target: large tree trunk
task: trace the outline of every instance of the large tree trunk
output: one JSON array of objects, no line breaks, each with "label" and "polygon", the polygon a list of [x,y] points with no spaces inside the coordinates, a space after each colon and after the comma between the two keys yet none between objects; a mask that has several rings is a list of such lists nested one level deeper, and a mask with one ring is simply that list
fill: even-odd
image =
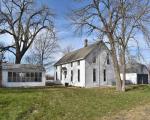
[{"label": "large tree trunk", "polygon": [[111,51],[112,55],[112,59],[115,73],[116,85],[116,90],[118,91],[122,91],[122,86],[120,74],[120,70],[118,62],[116,53],[115,48],[114,46],[110,46],[112,47],[112,53]]},{"label": "large tree trunk", "polygon": [[111,43],[110,46],[111,44],[111,52],[113,64],[115,74],[116,84],[116,90],[118,91],[122,91],[122,83],[120,75],[120,69],[117,57],[115,45],[113,36],[109,34],[108,33],[108,37]]},{"label": "large tree trunk", "polygon": [[21,62],[22,56],[20,52],[16,50],[16,53],[15,64],[20,64]]},{"label": "large tree trunk", "polygon": [[122,91],[122,86],[120,74],[119,64],[118,66],[116,55],[115,57],[112,53],[113,64],[115,73],[116,85],[116,90],[118,91]]},{"label": "large tree trunk", "polygon": [[122,91],[125,91],[125,87],[126,73],[126,64],[125,60],[126,62],[125,57],[125,50],[123,50],[122,55],[122,72],[123,76],[122,83]]}]

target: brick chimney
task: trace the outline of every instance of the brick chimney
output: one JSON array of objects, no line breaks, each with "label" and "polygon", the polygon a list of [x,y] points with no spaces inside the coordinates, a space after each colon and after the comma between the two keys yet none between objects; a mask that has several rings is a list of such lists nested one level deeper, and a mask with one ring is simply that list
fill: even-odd
[{"label": "brick chimney", "polygon": [[88,40],[86,38],[84,41],[84,47],[87,47],[88,45]]}]

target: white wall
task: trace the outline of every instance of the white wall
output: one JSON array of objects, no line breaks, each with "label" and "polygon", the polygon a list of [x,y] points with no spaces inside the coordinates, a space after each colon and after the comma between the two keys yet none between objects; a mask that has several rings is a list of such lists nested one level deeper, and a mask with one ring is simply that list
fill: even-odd
[{"label": "white wall", "polygon": [[[126,79],[127,81],[125,82],[129,82],[128,81],[132,84],[137,84],[137,73],[126,73]],[[121,78],[122,80],[123,78],[123,74],[120,74]]]},{"label": "white wall", "polygon": [[4,70],[2,72],[2,86],[5,87],[27,87],[40,86],[45,86],[45,82],[46,80],[45,76],[45,72],[42,73],[42,82],[8,82],[8,71]]},{"label": "white wall", "polygon": [[[106,60],[108,51],[106,48],[103,47],[95,49],[86,59],[85,66],[86,73],[85,71],[86,76],[85,80],[86,79],[85,83],[86,81],[86,87],[97,87],[105,85],[112,85],[112,81],[113,83],[115,79],[114,78],[114,73],[113,69],[112,62],[110,55],[109,54],[109,58],[110,64],[107,64],[107,58]],[[93,82],[93,69],[95,68],[97,73],[96,74],[96,82]],[[104,76],[103,72],[105,68],[106,72],[106,81],[104,81]],[[93,57],[96,56],[96,63],[93,63]]]},{"label": "white wall", "polygon": [[[65,64],[61,66],[57,66],[57,70],[55,67],[55,81],[56,79],[56,71],[57,73],[57,77],[58,79],[56,80],[62,81],[60,82],[64,85],[65,83],[69,83],[69,85],[77,86],[81,87],[85,87],[85,60],[80,60],[80,65],[78,65],[77,61],[73,62],[72,63],[73,64],[71,68],[71,63],[66,64]],[[67,74],[66,79],[64,73],[62,72],[61,74],[61,67],[66,67],[67,69]],[[80,82],[78,82],[78,68],[80,71]],[[73,70],[73,81],[71,81],[71,70]],[[61,79],[61,75],[62,73],[62,77]]]}]

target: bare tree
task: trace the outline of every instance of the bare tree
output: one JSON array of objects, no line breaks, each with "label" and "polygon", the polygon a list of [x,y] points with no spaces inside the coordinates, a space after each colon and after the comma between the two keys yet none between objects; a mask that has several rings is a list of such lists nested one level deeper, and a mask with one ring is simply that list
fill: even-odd
[{"label": "bare tree", "polygon": [[69,45],[67,46],[61,50],[62,54],[64,55],[68,53],[73,51],[74,49],[75,48],[71,45]]},{"label": "bare tree", "polygon": [[52,64],[54,61],[53,62],[54,58],[53,57],[54,53],[56,53],[58,49],[57,38],[56,40],[55,34],[50,33],[52,32],[47,31],[46,32],[39,34],[34,42],[33,47],[31,50],[31,52],[30,56],[28,56],[25,58],[28,63],[34,63],[43,65],[44,67],[48,69]]},{"label": "bare tree", "polygon": [[[116,82],[116,89],[120,91],[125,91],[125,62],[125,52],[127,48],[128,42],[130,39],[134,39],[133,36],[138,28],[142,28],[143,24],[141,25],[146,19],[143,20],[144,17],[149,17],[149,15],[147,16],[145,15],[149,13],[149,0],[142,1],[138,0],[89,0],[84,7],[72,11],[72,14],[71,19],[74,25],[80,32],[85,31],[91,34],[99,33],[99,36],[106,36],[108,39],[107,44],[108,42],[110,46],[109,48],[112,58],[114,68],[115,72]],[[118,55],[122,54],[120,55],[122,55],[121,59],[122,59],[121,63],[122,63],[123,72],[124,76],[123,79],[123,83],[120,76],[120,59],[118,59]],[[78,2],[83,2],[83,0],[82,0]],[[137,26],[137,25],[137,24],[141,26]],[[145,31],[147,34],[146,30]]]},{"label": "bare tree", "polygon": [[53,14],[51,13],[49,8],[45,6],[39,7],[35,6],[35,0],[1,0],[1,6],[0,17],[0,22],[1,20],[0,27],[0,34],[8,34],[12,36],[14,40],[14,44],[10,46],[7,46],[7,51],[9,48],[13,48],[15,49],[11,51],[16,57],[15,63],[20,63],[22,58],[35,39],[35,38],[38,34],[40,32],[45,29],[49,30],[49,31],[53,32],[53,28],[54,28],[52,20],[53,16]]},{"label": "bare tree", "polygon": [[0,42],[0,62],[1,62],[5,59],[4,54],[5,54],[4,47],[4,43],[2,42]]},{"label": "bare tree", "polygon": [[146,1],[142,2],[138,0],[134,0],[130,1],[120,0],[120,14],[119,14],[121,19],[120,20],[120,24],[118,24],[116,29],[115,32],[115,37],[118,42],[119,46],[119,54],[120,58],[121,68],[123,72],[122,90],[125,91],[125,87],[126,73],[126,53],[128,50],[128,45],[131,40],[137,43],[137,48],[139,48],[138,40],[137,38],[137,34],[136,34],[138,31],[138,34],[142,34],[146,37],[150,36],[148,35],[150,34],[146,35],[145,32],[147,33],[149,30],[149,28],[147,26],[147,25],[150,24],[150,21],[146,19],[149,19],[150,17],[150,1],[148,0],[144,0]]}]

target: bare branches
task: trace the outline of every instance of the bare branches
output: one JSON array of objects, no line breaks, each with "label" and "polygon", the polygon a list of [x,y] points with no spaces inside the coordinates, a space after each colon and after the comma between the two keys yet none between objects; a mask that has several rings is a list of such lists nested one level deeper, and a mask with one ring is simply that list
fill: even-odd
[{"label": "bare branches", "polygon": [[[125,71],[125,56],[128,45],[128,42],[134,38],[138,34],[134,34],[138,31],[138,33],[140,29],[144,35],[147,36],[147,42],[150,37],[148,35],[149,32],[145,25],[150,23],[149,21],[150,15],[150,1],[148,0],[143,1],[137,0],[90,0],[85,6],[79,9],[75,10],[72,11],[72,15],[71,19],[74,25],[77,30],[82,30],[81,32],[87,31],[91,34],[99,34],[98,36],[102,35],[108,38],[108,42],[110,43],[110,49],[116,75],[117,84],[118,88],[121,86],[120,69],[119,61],[121,60],[123,64],[123,68]],[[121,57],[123,58],[119,59],[118,60],[118,55],[122,54]]]},{"label": "bare branches", "polygon": [[32,50],[31,48],[32,52],[29,56],[26,57],[26,62],[30,63],[34,64],[32,63],[40,64],[47,68],[48,68],[52,65],[53,61],[52,58],[53,60],[53,55],[57,50],[58,47],[57,40],[55,33],[52,33],[48,31],[47,31],[43,33],[38,35],[36,38],[36,40],[34,42]]},{"label": "bare branches", "polygon": [[71,45],[69,45],[67,46],[61,50],[62,54],[64,55],[68,53],[73,51],[74,49],[75,48]]},{"label": "bare branches", "polygon": [[[51,12],[49,8],[45,6],[39,7],[41,8],[37,8],[34,5],[35,2],[31,0],[24,0],[20,1],[16,0],[6,0],[8,1],[3,0],[2,3],[3,7],[0,13],[1,18],[0,21],[2,21],[0,25],[1,26],[2,26],[0,30],[0,34],[8,33],[9,34],[12,36],[13,36],[16,46],[16,55],[16,60],[19,59],[16,62],[20,63],[21,59],[33,42],[36,36],[42,31],[47,29],[48,30],[51,32],[54,32],[53,18],[54,14],[52,13]],[[18,59],[17,57],[18,55],[19,57]]]}]

